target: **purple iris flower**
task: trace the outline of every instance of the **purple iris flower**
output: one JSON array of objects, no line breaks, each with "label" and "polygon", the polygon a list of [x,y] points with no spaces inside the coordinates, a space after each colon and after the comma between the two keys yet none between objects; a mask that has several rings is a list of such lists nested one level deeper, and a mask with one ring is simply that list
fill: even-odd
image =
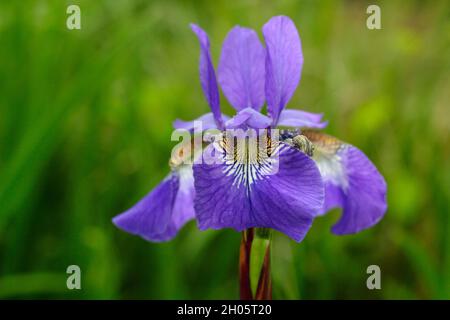
[{"label": "purple iris flower", "polygon": [[[223,160],[212,164],[201,162],[193,165],[184,162],[190,149],[181,146],[174,150],[170,163],[171,171],[168,176],[136,205],[113,219],[117,227],[154,242],[171,240],[186,222],[196,218],[200,230],[230,228],[240,231],[254,227],[277,229],[300,243],[311,226],[314,218],[336,207],[343,208],[342,216],[332,229],[335,234],[350,234],[369,228],[382,218],[386,210],[386,183],[371,161],[357,148],[320,132],[328,123],[322,121],[322,115],[296,110],[285,109],[299,82],[303,63],[303,57],[300,39],[295,25],[287,16],[272,17],[262,28],[265,46],[261,43],[256,32],[236,25],[228,34],[223,44],[216,77],[210,53],[210,44],[206,32],[196,25],[190,25],[200,44],[200,78],[202,89],[212,111],[195,120],[205,129],[273,129],[279,127],[296,128],[282,130],[280,142],[276,147],[278,170],[272,174],[263,174],[265,169],[270,171],[271,164],[256,162],[249,160],[237,162],[238,154],[227,158],[225,146]],[[220,112],[219,85],[229,102],[238,113],[230,118]],[[175,129],[194,130],[194,121],[176,120],[174,124]],[[267,116],[260,112],[266,101]]]}]

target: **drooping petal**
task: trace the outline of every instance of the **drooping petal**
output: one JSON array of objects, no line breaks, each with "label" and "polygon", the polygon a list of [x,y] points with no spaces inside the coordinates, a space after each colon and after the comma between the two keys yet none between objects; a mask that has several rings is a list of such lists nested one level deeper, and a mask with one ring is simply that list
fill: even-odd
[{"label": "drooping petal", "polygon": [[186,167],[179,171],[175,171],[170,174],[156,187],[133,207],[113,219],[113,223],[119,228],[129,233],[138,235],[149,241],[155,242],[159,242],[171,240],[177,233],[180,228],[187,222],[195,217],[195,213],[193,205],[194,192],[192,168]]},{"label": "drooping petal", "polygon": [[[173,127],[176,129],[183,129],[191,131],[192,130],[197,127],[202,129],[203,130],[213,129],[217,129],[217,126],[216,121],[214,115],[211,113],[207,113],[196,119],[191,121],[185,121],[178,119],[176,119],[173,123]],[[222,114],[222,119],[226,121],[230,118],[227,116]]]},{"label": "drooping petal", "polygon": [[263,129],[268,127],[272,124],[272,119],[251,108],[246,108],[238,112],[238,114],[233,117],[225,122],[225,126],[227,129],[238,128],[242,128],[247,129],[245,128]]},{"label": "drooping petal", "polygon": [[266,70],[265,91],[268,108],[268,112],[274,120],[274,125],[276,125],[281,111],[286,105],[291,98],[299,82],[303,63],[303,57],[300,39],[296,28],[291,19],[285,16],[278,16],[270,19],[263,27],[263,33],[266,45]]},{"label": "drooping petal", "polygon": [[325,183],[325,200],[323,213],[335,207],[343,208],[342,218],[332,227],[332,232],[339,235],[359,232],[372,226],[381,220],[387,210],[386,193],[386,184],[384,178],[370,160],[358,149],[352,145],[346,144],[333,137],[313,131],[301,131],[315,146],[314,156]]},{"label": "drooping petal", "polygon": [[255,31],[251,29],[235,26],[228,34],[222,46],[222,50],[220,60],[218,67],[218,80],[225,95],[233,107],[238,111],[247,108],[252,108],[259,111],[263,105],[265,98],[264,93],[265,55],[265,51]]},{"label": "drooping petal", "polygon": [[[209,228],[213,229],[232,228],[239,231],[252,227],[263,227],[272,228],[284,233],[295,240],[300,241],[304,238],[312,223],[313,218],[323,205],[323,183],[315,162],[303,153],[283,143],[276,146],[269,158],[252,156],[240,147],[236,153],[229,151],[227,141],[221,149],[214,149],[220,153],[214,164],[203,163],[194,165],[194,171],[196,195],[194,202],[199,228],[203,230]],[[211,153],[212,144],[204,151]]]},{"label": "drooping petal", "polygon": [[328,125],[328,121],[322,121],[323,114],[319,114],[311,113],[299,110],[286,109],[281,111],[277,126],[300,127],[319,129],[323,129]]},{"label": "drooping petal", "polygon": [[221,117],[220,104],[220,100],[217,82],[215,73],[210,53],[210,45],[208,36],[205,31],[195,24],[191,24],[191,29],[196,35],[199,41],[200,45],[200,61],[199,68],[201,85],[205,96],[209,104],[214,117],[218,128],[223,129],[223,121]]}]

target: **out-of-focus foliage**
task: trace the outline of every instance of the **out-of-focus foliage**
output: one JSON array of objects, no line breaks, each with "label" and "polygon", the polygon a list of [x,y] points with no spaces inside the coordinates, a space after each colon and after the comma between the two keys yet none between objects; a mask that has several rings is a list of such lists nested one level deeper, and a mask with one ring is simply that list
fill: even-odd
[{"label": "out-of-focus foliage", "polygon": [[[375,227],[358,235],[339,237],[331,234],[328,229],[339,217],[338,210],[316,220],[305,240],[298,245],[278,234],[273,252],[275,298],[441,298],[450,299],[450,140],[449,127],[450,107],[450,7],[448,1],[375,1],[381,6],[382,30],[367,30],[366,23],[368,2],[344,1],[133,1],[129,0],[91,1],[44,1],[24,0],[0,2],[0,298],[238,298],[237,269],[240,234],[230,230],[199,232],[192,221],[171,243],[152,244],[116,229],[111,222],[112,217],[128,208],[148,192],[168,171],[167,161],[171,150],[171,123],[175,118],[192,119],[208,111],[198,80],[198,43],[188,27],[189,22],[197,22],[210,33],[214,60],[218,60],[221,44],[228,30],[236,24],[258,29],[273,15],[286,14],[294,20],[301,36],[305,61],[300,85],[288,107],[324,113],[330,124],[326,131],[361,148],[375,163],[387,179],[389,209],[385,218]],[[82,291],[66,289],[66,267],[72,264],[80,265],[82,272]],[[380,265],[382,273],[382,290],[366,289],[366,267],[372,264]],[[82,30],[66,29],[66,8],[70,3],[81,6]],[[222,96],[223,109],[230,115],[232,109]]]}]

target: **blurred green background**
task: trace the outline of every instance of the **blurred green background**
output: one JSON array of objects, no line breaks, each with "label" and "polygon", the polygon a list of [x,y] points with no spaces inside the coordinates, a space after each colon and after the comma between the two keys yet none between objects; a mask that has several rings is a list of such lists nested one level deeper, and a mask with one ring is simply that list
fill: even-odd
[{"label": "blurred green background", "polygon": [[[274,298],[305,299],[343,298],[382,299],[450,299],[450,131],[449,123],[450,79],[450,3],[446,1],[210,1],[133,1],[129,0],[91,1],[26,1],[0,1],[0,298],[140,298],[151,299],[184,298],[189,299],[238,298],[237,266],[240,234],[230,230],[199,232],[193,222],[189,223],[172,242],[161,244],[152,244],[116,229],[110,219],[138,201],[168,173],[167,161],[173,144],[170,140],[172,120],[179,117],[188,121],[208,111],[198,80],[198,43],[188,26],[191,21],[200,24],[210,34],[213,58],[217,62],[222,41],[231,27],[238,24],[259,30],[272,15],[287,14],[294,20],[301,36],[305,60],[301,83],[288,107],[324,113],[331,125],[325,131],[359,147],[372,159],[387,180],[389,209],[385,218],[376,227],[356,235],[339,237],[328,232],[341,213],[337,210],[316,220],[305,240],[300,245],[277,235],[274,251]],[[82,272],[82,291],[66,289],[66,267],[72,264],[80,265]],[[382,273],[382,290],[366,289],[366,267],[372,264],[380,265]],[[81,6],[82,30],[67,30],[66,9],[70,3]],[[382,30],[367,30],[366,9],[370,3],[381,6]],[[227,101],[222,97],[224,113],[233,114]]]}]

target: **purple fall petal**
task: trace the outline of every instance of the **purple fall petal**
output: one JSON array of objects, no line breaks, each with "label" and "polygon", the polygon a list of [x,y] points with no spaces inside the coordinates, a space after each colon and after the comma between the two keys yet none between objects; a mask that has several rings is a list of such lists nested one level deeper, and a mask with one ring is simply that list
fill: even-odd
[{"label": "purple fall petal", "polygon": [[228,34],[223,44],[218,70],[218,80],[225,95],[233,107],[238,111],[247,108],[252,108],[259,111],[263,105],[265,100],[264,91],[265,57],[265,51],[255,31],[247,28],[235,26]]},{"label": "purple fall petal", "polygon": [[246,108],[240,111],[239,111],[237,115],[226,121],[225,126],[227,129],[240,128],[244,128],[263,129],[268,127],[272,124],[272,119],[251,108]]},{"label": "purple fall petal", "polygon": [[323,115],[319,114],[311,113],[299,110],[292,110],[286,109],[281,111],[278,122],[277,126],[300,127],[319,129],[323,129],[328,125],[327,121],[322,122],[321,120]]},{"label": "purple fall petal", "polygon": [[149,241],[155,242],[159,242],[171,240],[185,223],[195,217],[195,212],[193,206],[193,199],[194,195],[192,171],[191,168],[181,169],[189,171],[173,172],[133,207],[125,212],[113,218],[113,223],[119,228],[129,233],[138,235]]},{"label": "purple fall petal", "polygon": [[210,46],[209,39],[205,31],[195,24],[191,24],[191,29],[196,35],[199,41],[200,45],[200,62],[199,66],[200,76],[201,85],[206,98],[210,106],[212,112],[214,116],[218,128],[223,129],[223,121],[221,117],[220,104],[220,100],[217,82],[215,73],[210,53]]},{"label": "purple fall petal", "polygon": [[326,210],[337,206],[343,208],[343,213],[341,218],[332,228],[332,232],[339,235],[356,233],[372,226],[379,222],[383,217],[387,209],[386,194],[386,184],[384,179],[373,164],[361,151],[354,147],[346,144],[339,153],[344,172],[345,172],[347,184],[337,186],[330,182],[326,181],[326,197],[325,206]]},{"label": "purple fall petal", "polygon": [[358,149],[352,145],[346,144],[331,136],[312,131],[302,131],[315,145],[314,158],[319,168],[325,184],[325,200],[322,214],[337,206],[343,209],[342,217],[332,228],[332,232],[336,234],[352,234],[368,228],[372,226],[382,219],[387,209],[386,194],[386,184],[384,178],[370,160]]},{"label": "purple fall petal", "polygon": [[313,218],[323,205],[323,183],[319,172],[314,162],[303,153],[282,143],[279,148],[278,170],[268,174],[262,174],[263,171],[270,171],[274,169],[274,165],[265,163],[260,167],[254,164],[238,164],[223,160],[223,163],[209,164],[204,163],[194,165],[194,171],[196,195],[194,202],[199,228],[203,230],[209,228],[215,229],[228,228],[233,228],[238,231],[253,227],[263,227],[272,228],[286,234],[298,242],[302,240],[311,226]]},{"label": "purple fall petal", "polygon": [[286,105],[291,98],[299,82],[303,63],[303,57],[300,39],[296,27],[290,18],[283,16],[278,16],[270,19],[263,27],[263,33],[266,45],[266,70],[265,91],[268,108],[268,112],[274,120],[274,125],[276,125],[281,111]]}]

